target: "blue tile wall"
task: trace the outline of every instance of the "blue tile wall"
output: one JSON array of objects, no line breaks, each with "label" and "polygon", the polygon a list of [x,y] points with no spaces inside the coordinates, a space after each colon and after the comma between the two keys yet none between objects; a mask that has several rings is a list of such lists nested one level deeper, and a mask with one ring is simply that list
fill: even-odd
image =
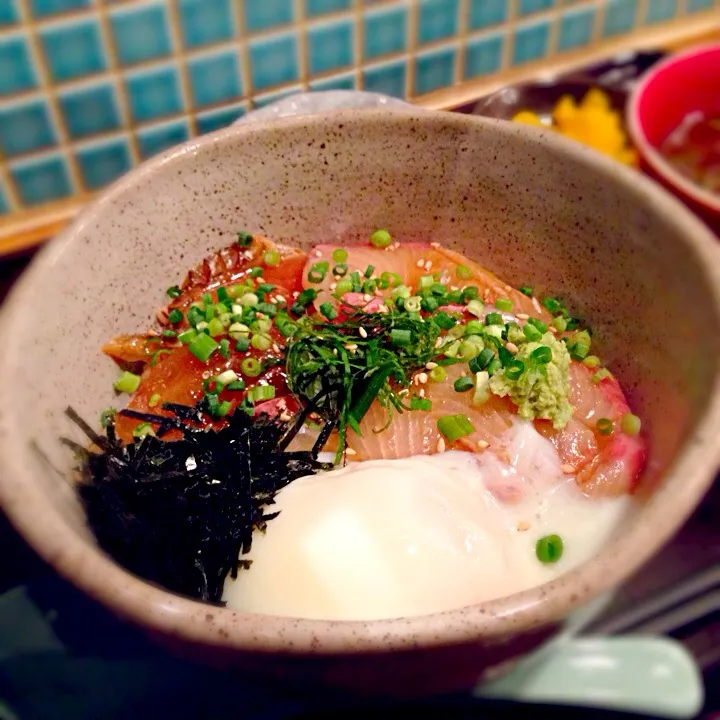
[{"label": "blue tile wall", "polygon": [[100,188],[114,181],[130,169],[132,165],[130,146],[128,138],[119,138],[81,147],[75,155],[84,185],[91,190]]},{"label": "blue tile wall", "polygon": [[558,42],[558,51],[564,51],[573,50],[589,44],[592,40],[592,35],[596,17],[596,11],[594,7],[588,7],[569,10],[563,14],[561,18]]},{"label": "blue tile wall", "polygon": [[22,34],[17,34],[5,37],[0,37],[0,97],[33,89],[38,85],[37,73],[34,66],[28,39]]},{"label": "blue tile wall", "polygon": [[14,182],[20,197],[24,204],[31,206],[67,197],[72,194],[72,188],[66,160],[61,154],[50,155],[15,163],[10,166],[10,174]]},{"label": "blue tile wall", "polygon": [[369,90],[403,98],[427,95],[460,82],[486,79],[518,67],[533,72],[562,53],[594,52],[618,38],[630,48],[636,30],[664,25],[680,29],[689,16],[717,23],[720,0],[0,0],[0,212],[3,216],[45,202],[104,187],[140,161],[186,139],[225,127],[243,113],[304,90]]},{"label": "blue tile wall", "polygon": [[508,19],[509,3],[505,0],[470,0],[467,23],[469,28],[473,30],[494,26],[504,22]]},{"label": "blue tile wall", "polygon": [[164,4],[162,2],[123,8],[110,14],[110,24],[119,64],[124,66],[168,56],[172,50],[167,12]]},{"label": "blue tile wall", "polygon": [[350,66],[353,62],[354,52],[354,22],[351,18],[318,26],[309,30],[307,38],[308,68],[310,74],[320,74]]},{"label": "blue tile wall", "polygon": [[469,80],[475,78],[492,74],[500,70],[502,64],[502,60],[505,38],[503,34],[498,33],[492,35],[484,36],[469,41],[465,50],[464,79]]},{"label": "blue tile wall", "polygon": [[106,54],[101,37],[100,25],[98,19],[90,18],[81,22],[71,21],[50,25],[41,30],[40,39],[52,79],[59,82],[99,73],[107,68]]},{"label": "blue tile wall", "polygon": [[404,52],[407,46],[408,26],[408,8],[405,4],[366,13],[364,20],[364,59],[373,59],[390,54]]},{"label": "blue tile wall", "polygon": [[459,20],[459,0],[420,0],[418,23],[418,43],[422,45],[454,36],[458,32]]}]

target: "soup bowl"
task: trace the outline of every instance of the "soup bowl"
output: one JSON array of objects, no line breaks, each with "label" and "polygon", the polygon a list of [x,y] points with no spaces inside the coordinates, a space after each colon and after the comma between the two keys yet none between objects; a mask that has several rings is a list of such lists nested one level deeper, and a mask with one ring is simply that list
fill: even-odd
[{"label": "soup bowl", "polygon": [[[0,318],[4,348],[0,361],[0,503],[17,530],[59,573],[121,617],[144,628],[165,645],[197,659],[276,675],[290,682],[314,682],[367,692],[420,693],[466,688],[549,637],[571,611],[621,583],[668,540],[696,506],[713,480],[720,456],[720,254],[709,231],[665,191],[593,151],[539,129],[501,121],[441,113],[383,110],[339,113],[237,126],[185,144],[140,166],[112,186],[38,256],[9,298]],[[333,622],[241,613],[179,597],[130,575],[96,547],[73,489],[73,456],[58,442],[61,436],[84,441],[63,413],[69,405],[90,421],[111,403],[115,366],[98,350],[107,338],[150,326],[167,288],[180,280],[188,268],[247,229],[305,248],[318,241],[363,242],[376,227],[388,227],[397,240],[440,241],[471,256],[509,282],[562,296],[572,311],[591,322],[597,344],[640,415],[650,448],[648,463],[631,508],[608,543],[589,562],[544,585],[508,597],[432,615],[365,622]]]}]

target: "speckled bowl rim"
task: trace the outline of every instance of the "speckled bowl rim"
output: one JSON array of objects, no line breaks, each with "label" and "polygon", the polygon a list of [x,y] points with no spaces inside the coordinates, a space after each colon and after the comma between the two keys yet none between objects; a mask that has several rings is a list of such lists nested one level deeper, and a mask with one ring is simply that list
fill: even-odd
[{"label": "speckled bowl rim", "polygon": [[645,132],[640,111],[640,104],[644,93],[649,85],[668,68],[682,64],[689,59],[711,52],[720,55],[720,43],[716,42],[696,46],[681,53],[674,54],[652,66],[632,89],[627,99],[627,127],[633,145],[639,150],[641,155],[655,173],[696,203],[706,208],[720,217],[720,197],[704,189],[687,179],[677,171],[649,141]]},{"label": "speckled bowl rim", "polygon": [[[673,473],[674,491],[655,498],[642,523],[632,523],[618,549],[610,547],[584,565],[543,586],[489,602],[432,615],[367,622],[333,622],[241,613],[202,604],[170,594],[127,573],[99,551],[89,553],[80,538],[68,530],[59,516],[42,513],[43,496],[38,487],[22,481],[26,472],[12,448],[21,441],[7,400],[13,374],[4,355],[0,359],[0,501],[9,518],[30,545],[62,575],[121,616],[166,637],[226,650],[303,654],[337,654],[414,649],[482,640],[499,641],[507,636],[560,621],[568,612],[621,582],[659,549],[689,516],[711,484],[720,460],[720,374],[715,377],[705,414],[683,446],[668,474]],[[194,154],[213,144],[229,144],[246,135],[276,133],[305,126],[320,127],[344,122],[345,126],[401,126],[409,121],[422,123],[427,133],[441,133],[446,129],[488,132],[507,137],[518,136],[551,146],[560,158],[579,160],[591,170],[621,184],[677,231],[706,273],[716,311],[720,315],[720,258],[715,238],[694,216],[660,187],[598,153],[542,129],[497,120],[448,113],[374,110],[360,112],[346,111],[237,126],[183,144],[136,168],[109,188],[65,232],[45,248],[13,290],[0,317],[5,342],[12,342],[14,325],[23,322],[24,306],[57,257],[119,196],[168,163],[191,162]]]}]

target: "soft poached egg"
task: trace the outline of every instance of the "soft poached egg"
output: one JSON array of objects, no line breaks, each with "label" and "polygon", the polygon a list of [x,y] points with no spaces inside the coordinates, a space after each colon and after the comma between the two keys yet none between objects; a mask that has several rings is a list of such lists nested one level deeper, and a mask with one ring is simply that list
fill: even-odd
[{"label": "soft poached egg", "polygon": [[[230,608],[254,613],[329,620],[369,620],[413,616],[453,609],[515,593],[544,583],[591,558],[606,541],[627,505],[628,498],[588,499],[580,492],[572,477],[564,475],[556,449],[527,422],[518,421],[506,434],[502,458],[490,451],[479,454],[451,451],[429,456],[351,463],[341,469],[296,480],[280,492],[269,511],[281,511],[269,524],[265,534],[255,533],[251,552],[242,558],[252,560],[251,568],[226,581],[224,599]],[[565,550],[559,563],[543,565],[535,555],[536,540],[551,533],[562,536]]]}]

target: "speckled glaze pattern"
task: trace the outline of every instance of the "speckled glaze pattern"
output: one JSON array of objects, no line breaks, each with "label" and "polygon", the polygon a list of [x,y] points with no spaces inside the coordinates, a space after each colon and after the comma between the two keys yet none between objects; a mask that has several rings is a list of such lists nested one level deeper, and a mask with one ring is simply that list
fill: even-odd
[{"label": "speckled glaze pattern", "polygon": [[[0,362],[0,500],[6,513],[32,546],[66,577],[119,614],[148,628],[155,636],[199,656],[277,666],[278,657],[316,656],[304,671],[350,676],[374,658],[375,676],[406,672],[418,688],[440,667],[459,676],[460,647],[475,669],[534,644],[573,608],[622,581],[667,540],[697,504],[713,479],[720,457],[720,253],[710,233],[671,197],[633,172],[585,148],[535,128],[479,118],[437,113],[365,111],[255,123],[231,128],[180,147],[144,165],[115,184],[40,255],[9,299],[1,320],[4,349]],[[180,281],[186,269],[245,229],[306,248],[315,241],[359,242],[375,227],[388,227],[398,240],[434,240],[464,252],[511,282],[566,296],[572,309],[590,319],[602,349],[642,418],[652,446],[649,464],[636,504],[612,542],[593,561],[541,587],[495,601],[425,617],[371,622],[325,622],[242,614],[176,597],[132,577],[96,549],[85,527],[68,478],[73,459],[56,441],[61,434],[82,440],[62,414],[69,404],[89,419],[114,401],[111,385],[117,370],[98,350],[107,337],[149,326],[168,286]],[[413,656],[424,669],[422,679],[411,671]]]}]

